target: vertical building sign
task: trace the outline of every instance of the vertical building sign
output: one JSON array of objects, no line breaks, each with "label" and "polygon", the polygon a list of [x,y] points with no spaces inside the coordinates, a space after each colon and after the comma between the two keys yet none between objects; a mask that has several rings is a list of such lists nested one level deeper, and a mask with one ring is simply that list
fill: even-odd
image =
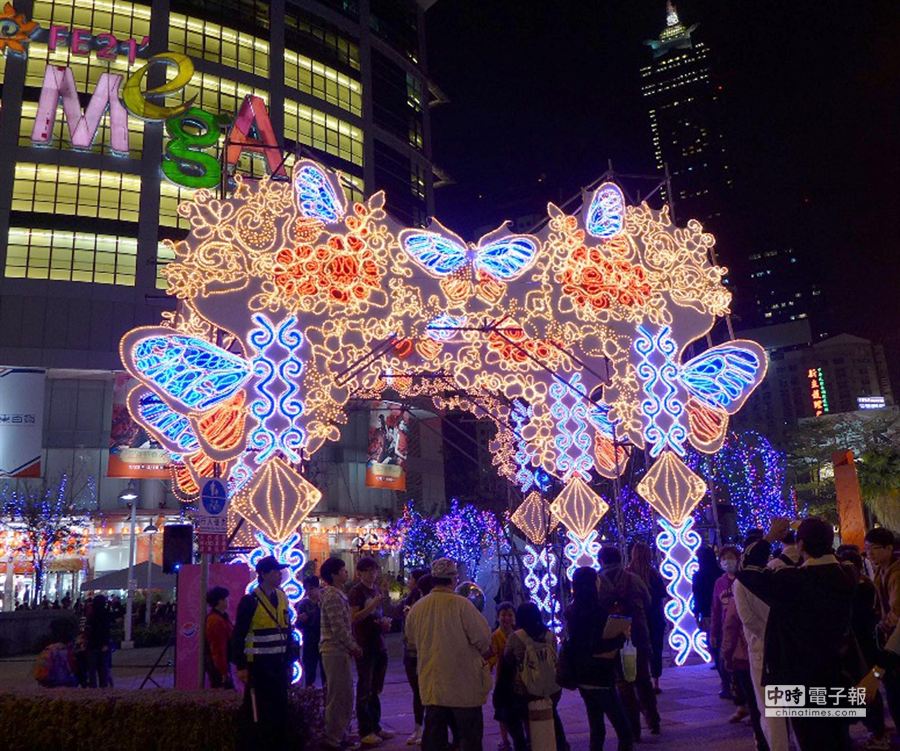
[{"label": "vertical building sign", "polygon": [[821,367],[817,367],[808,369],[808,379],[810,384],[812,404],[815,416],[819,416],[829,413],[829,404],[824,379],[824,375]]},{"label": "vertical building sign", "polygon": [[406,490],[405,468],[407,455],[409,413],[398,403],[382,401],[375,403],[370,415],[368,450],[368,459],[366,471],[366,487],[400,490]]},{"label": "vertical building sign", "polygon": [[0,477],[41,477],[42,437],[46,371],[42,369],[20,368],[0,368]]},{"label": "vertical building sign", "polygon": [[137,382],[127,374],[117,374],[113,391],[112,420],[109,445],[109,455],[107,476],[111,477],[135,479],[169,479],[170,475],[168,471],[169,459],[167,452],[136,422],[132,418],[127,406],[127,395]]}]

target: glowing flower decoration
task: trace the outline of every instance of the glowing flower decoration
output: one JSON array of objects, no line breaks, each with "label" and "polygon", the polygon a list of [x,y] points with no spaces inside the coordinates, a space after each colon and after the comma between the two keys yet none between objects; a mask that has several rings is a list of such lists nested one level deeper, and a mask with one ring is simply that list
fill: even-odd
[{"label": "glowing flower decoration", "polygon": [[33,21],[28,21],[24,15],[17,12],[11,3],[6,3],[0,18],[0,49],[19,55],[26,55],[26,46],[29,42],[31,34],[38,29],[38,24]]}]

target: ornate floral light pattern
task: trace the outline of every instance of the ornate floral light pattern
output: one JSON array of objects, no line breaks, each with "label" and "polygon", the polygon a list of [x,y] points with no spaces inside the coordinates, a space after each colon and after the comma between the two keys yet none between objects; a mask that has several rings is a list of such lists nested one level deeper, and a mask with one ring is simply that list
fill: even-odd
[{"label": "ornate floral light pattern", "polygon": [[[571,215],[550,204],[546,229],[535,235],[513,234],[505,223],[470,246],[436,221],[427,229],[403,228],[386,214],[382,192],[356,204],[348,200],[337,175],[309,159],[299,159],[289,180],[236,180],[233,195],[221,199],[202,189],[178,209],[192,229],[185,239],[172,245],[175,258],[163,271],[179,304],[158,326],[135,329],[122,337],[121,356],[126,368],[157,401],[142,412],[129,400],[133,416],[155,434],[166,434],[166,447],[182,467],[175,473],[182,497],[194,495],[205,476],[228,477],[237,510],[274,540],[289,536],[318,498],[298,470],[325,442],[338,439],[350,397],[379,398],[388,386],[405,398],[428,395],[439,408],[456,407],[492,417],[499,429],[493,452],[503,475],[525,483],[527,472],[556,474],[569,483],[561,496],[584,494],[583,481],[595,468],[607,477],[623,472],[627,445],[665,453],[679,450],[687,439],[699,451],[713,450],[728,422],[765,374],[765,352],[752,342],[728,342],[683,364],[682,353],[728,311],[730,294],[721,282],[726,270],[709,263],[713,238],[695,221],[676,229],[666,211],[627,205],[619,187],[609,182],[584,197],[581,210]],[[641,408],[649,386],[662,405],[678,403],[684,412],[668,427]],[[664,349],[665,373],[645,371],[636,342],[651,337]],[[615,426],[615,440],[589,416],[601,391],[606,423]],[[598,520],[584,518],[569,527],[583,541]]]},{"label": "ornate floral light pattern", "polygon": [[585,540],[600,520],[609,509],[609,505],[580,478],[576,476],[567,484],[551,505],[550,509],[554,517],[558,519],[580,540]]},{"label": "ornate floral light pattern", "polygon": [[531,594],[531,598],[546,617],[554,631],[558,633],[562,630],[562,623],[560,619],[560,604],[554,593],[558,580],[556,572],[557,558],[553,551],[545,547],[537,547],[526,543],[525,552],[522,561],[526,570],[525,585]]},{"label": "ornate floral light pattern", "polygon": [[638,493],[662,516],[673,524],[680,525],[706,493],[706,483],[697,475],[689,469],[675,453],[667,451],[663,453],[646,473],[636,488]]},{"label": "ornate floral light pattern", "polygon": [[559,521],[550,510],[550,504],[536,491],[531,491],[509,518],[525,535],[535,546],[541,546],[545,543],[547,536],[557,525]]}]

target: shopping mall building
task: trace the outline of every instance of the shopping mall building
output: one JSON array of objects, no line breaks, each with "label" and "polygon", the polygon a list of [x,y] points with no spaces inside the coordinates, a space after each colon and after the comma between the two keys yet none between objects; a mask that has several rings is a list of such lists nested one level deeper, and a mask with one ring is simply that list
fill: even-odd
[{"label": "shopping mall building", "polygon": [[[160,513],[177,514],[178,504],[160,478],[110,477],[109,453],[119,338],[133,326],[156,323],[171,306],[161,273],[170,252],[161,240],[183,238],[188,228],[176,207],[197,189],[226,190],[233,172],[256,178],[289,166],[298,153],[309,154],[341,172],[349,192],[356,197],[385,188],[388,210],[404,223],[422,223],[433,211],[434,172],[429,149],[429,105],[433,100],[425,67],[423,3],[406,0],[55,0],[17,0],[0,21],[2,108],[0,115],[0,445],[0,473],[7,477],[40,476],[51,484],[65,471],[79,488],[96,485],[95,522],[107,541],[90,563],[98,572],[124,565],[127,548],[119,495],[130,481],[140,493],[141,528]],[[319,473],[325,509],[336,518],[382,516],[398,506],[399,493],[365,488],[366,415],[353,415],[343,441],[324,454]],[[410,442],[411,491],[427,503],[444,496],[439,422]],[[21,448],[38,439],[39,452]]]}]

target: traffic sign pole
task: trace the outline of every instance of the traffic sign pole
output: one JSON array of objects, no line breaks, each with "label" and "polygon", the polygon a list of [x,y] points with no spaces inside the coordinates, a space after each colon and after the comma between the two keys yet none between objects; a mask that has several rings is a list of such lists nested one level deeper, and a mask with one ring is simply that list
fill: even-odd
[{"label": "traffic sign pole", "polygon": [[201,490],[200,501],[194,521],[200,555],[198,642],[198,688],[203,689],[205,684],[205,651],[206,595],[208,587],[210,554],[224,552],[227,545],[227,511],[228,501],[227,488],[221,479],[214,477],[205,481]]}]

